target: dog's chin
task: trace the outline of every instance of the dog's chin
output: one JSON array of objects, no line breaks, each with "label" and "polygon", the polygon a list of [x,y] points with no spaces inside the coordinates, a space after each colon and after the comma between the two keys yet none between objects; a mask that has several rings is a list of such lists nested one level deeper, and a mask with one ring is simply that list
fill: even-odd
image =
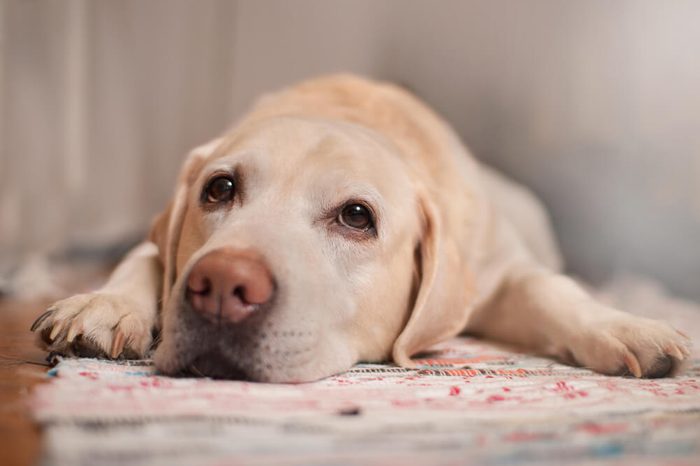
[{"label": "dog's chin", "polygon": [[342,343],[342,338],[334,337],[329,333],[298,326],[282,325],[270,319],[251,320],[242,325],[215,325],[181,308],[174,326],[165,326],[161,334],[162,340],[154,354],[155,367],[164,375],[214,378],[274,383],[297,383],[315,381],[344,371],[350,368],[356,360],[355,353]]},{"label": "dog's chin", "polygon": [[271,383],[300,383],[316,381],[349,369],[353,365],[349,362],[334,361],[330,364],[308,359],[303,361],[289,360],[276,361],[271,360],[261,365],[239,363],[220,350],[212,350],[201,354],[188,361],[168,361],[164,364],[156,358],[156,365],[159,371],[167,375],[179,377],[206,377],[214,379],[219,379]]},{"label": "dog's chin", "polygon": [[241,367],[222,355],[221,352],[213,351],[206,354],[203,354],[194,359],[191,363],[181,369],[176,375],[188,377],[207,377],[215,379],[240,380],[252,380],[248,374]]}]

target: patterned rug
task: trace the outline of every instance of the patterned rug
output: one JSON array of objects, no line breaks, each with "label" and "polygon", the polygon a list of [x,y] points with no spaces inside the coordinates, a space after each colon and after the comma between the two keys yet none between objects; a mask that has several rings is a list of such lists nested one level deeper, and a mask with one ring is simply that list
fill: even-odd
[{"label": "patterned rug", "polygon": [[[600,376],[587,370],[561,365],[545,359],[519,354],[476,339],[460,338],[438,345],[419,361],[417,369],[403,369],[388,365],[362,364],[342,374],[310,384],[281,385],[158,376],[149,361],[120,363],[91,359],[66,359],[51,371],[52,381],[37,388],[31,401],[35,417],[45,428],[44,465],[249,465],[403,465],[522,464],[645,464],[700,465],[700,359],[697,352],[689,370],[678,378],[650,380]],[[603,293],[613,302],[630,304],[637,300],[640,313],[650,315],[645,306],[663,309],[665,318],[699,339],[700,311],[693,305],[669,298],[647,283],[624,283]]]}]

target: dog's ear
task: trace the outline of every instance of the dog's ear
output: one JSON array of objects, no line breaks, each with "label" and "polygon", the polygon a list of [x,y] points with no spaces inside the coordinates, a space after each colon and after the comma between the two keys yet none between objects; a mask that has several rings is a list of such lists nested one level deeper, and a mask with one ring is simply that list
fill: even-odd
[{"label": "dog's ear", "polygon": [[405,367],[412,367],[411,356],[434,344],[459,333],[466,324],[470,299],[472,295],[472,277],[465,264],[463,246],[458,241],[466,241],[456,232],[447,232],[437,207],[426,195],[420,195],[419,201],[423,219],[423,229],[421,241],[416,251],[417,282],[417,291],[412,311],[404,328],[394,343],[392,354],[395,363]]},{"label": "dog's ear", "polygon": [[157,216],[152,225],[149,236],[149,240],[157,245],[161,262],[163,266],[163,279],[162,302],[166,302],[170,294],[171,289],[176,279],[176,257],[181,231],[187,208],[187,197],[191,186],[196,179],[205,161],[219,145],[221,139],[217,139],[209,143],[194,149],[190,152],[185,161],[180,173],[173,198],[166,210]]}]

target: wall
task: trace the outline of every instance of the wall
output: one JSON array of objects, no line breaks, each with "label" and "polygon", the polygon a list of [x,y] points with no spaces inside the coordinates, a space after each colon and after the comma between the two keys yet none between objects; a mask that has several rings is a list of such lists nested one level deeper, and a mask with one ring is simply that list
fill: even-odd
[{"label": "wall", "polygon": [[2,41],[0,103],[0,256],[7,265],[34,251],[49,253],[67,248],[92,249],[116,242],[146,229],[153,215],[167,203],[181,161],[190,148],[220,132],[230,121],[232,50],[235,3],[223,1],[190,2],[181,0],[93,2],[86,0],[54,1],[13,1],[4,1],[0,26]]}]

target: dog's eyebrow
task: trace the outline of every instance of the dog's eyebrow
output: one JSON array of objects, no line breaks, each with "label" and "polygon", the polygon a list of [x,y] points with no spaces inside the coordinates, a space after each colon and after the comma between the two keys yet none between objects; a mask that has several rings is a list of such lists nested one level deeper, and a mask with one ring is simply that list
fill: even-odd
[{"label": "dog's eyebrow", "polygon": [[234,170],[239,163],[229,154],[214,158],[209,161],[205,169],[206,173],[212,173],[218,171],[225,172],[227,171],[233,173]]},{"label": "dog's eyebrow", "polygon": [[[376,188],[368,184],[360,182],[350,182],[337,186],[333,195],[323,200],[322,208],[331,208],[339,204],[349,200],[356,200],[365,202],[378,210],[384,202],[383,198]],[[379,215],[379,211],[375,212]]]}]

